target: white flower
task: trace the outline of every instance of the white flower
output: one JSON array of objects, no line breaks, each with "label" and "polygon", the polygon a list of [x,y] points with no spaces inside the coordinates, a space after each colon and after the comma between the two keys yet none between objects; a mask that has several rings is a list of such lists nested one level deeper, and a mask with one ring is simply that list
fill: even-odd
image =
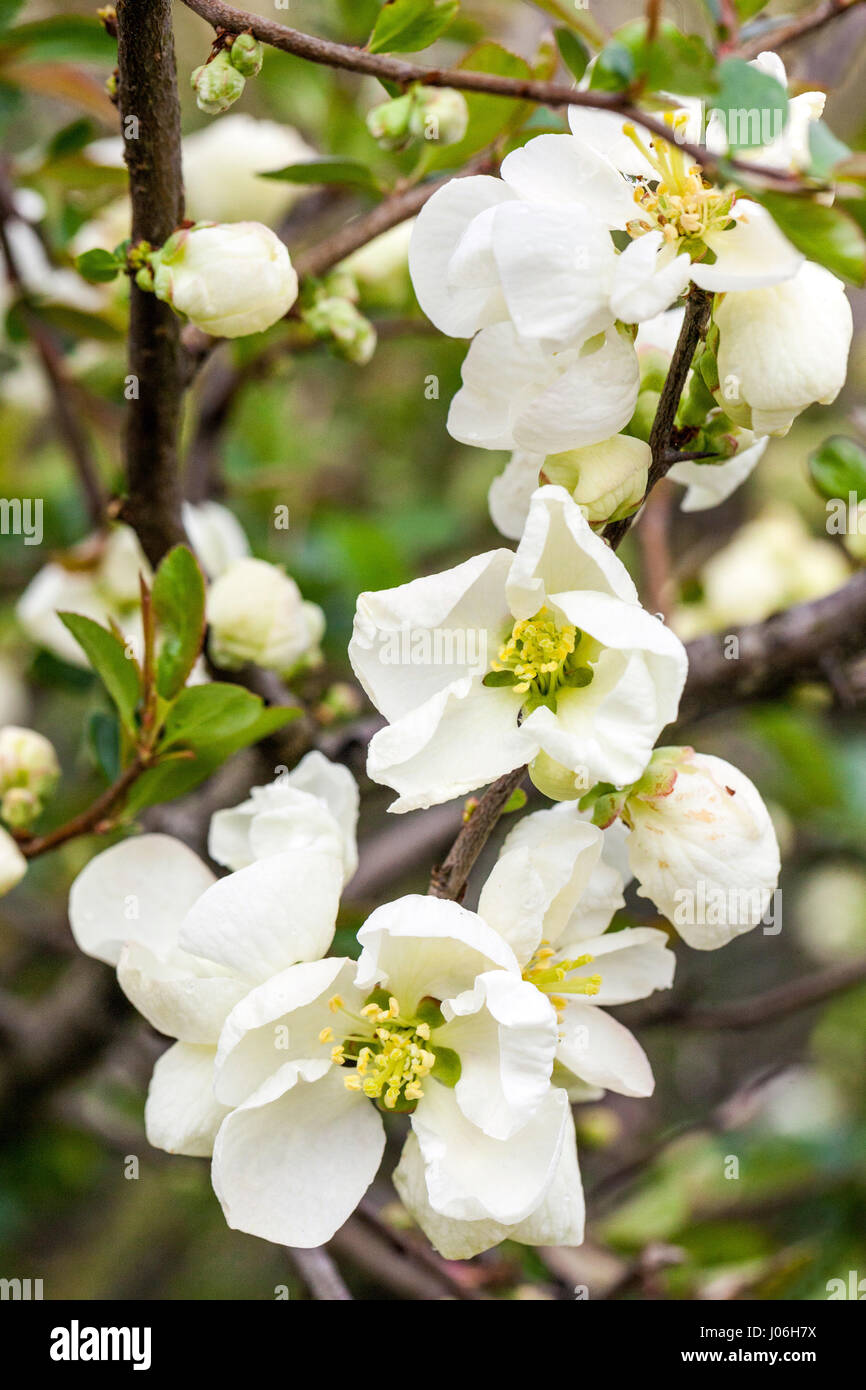
[{"label": "white flower", "polygon": [[12,836],[0,826],[0,897],[12,890],[24,876],[27,870],[27,861],[21,852]]},{"label": "white flower", "polygon": [[491,484],[488,499],[491,517],[498,530],[509,539],[520,540],[525,525],[532,496],[540,480],[563,486],[575,500],[590,523],[597,524],[627,515],[639,505],[645,493],[651,452],[645,441],[624,435],[618,435],[597,444],[545,457],[517,450],[503,472]]},{"label": "white flower", "polygon": [[70,923],[77,944],[85,952],[117,967],[119,983],[133,1004],[157,1030],[179,1040],[156,1062],[144,1115],[149,1143],[173,1153],[207,1156],[226,1109],[213,1095],[213,1072],[219,1033],[232,1008],[255,987],[298,961],[317,960],[331,944],[342,879],[340,858],[308,847],[283,849],[219,880],[191,850],[170,836],[149,834],[123,841],[95,857],[73,882],[69,904]]},{"label": "white flower", "polygon": [[[689,280],[689,257],[662,252],[662,233],[631,243],[625,252],[618,253],[610,235],[608,195],[617,175],[594,156],[585,157],[592,174],[576,202],[564,195],[552,196],[547,184],[550,154],[564,155],[566,145],[573,154],[571,137],[541,136],[507,157],[502,166],[502,180],[483,175],[453,180],[435,193],[418,215],[410,247],[410,269],[421,308],[441,330],[454,336],[468,336],[500,320],[510,320],[519,335],[551,346],[579,346],[587,339],[612,327],[617,318],[629,323],[656,316],[676,299]],[[625,197],[615,206],[618,219],[626,216]],[[592,193],[598,188],[599,204],[591,205]],[[536,146],[541,169],[533,167]]]},{"label": "white flower", "polygon": [[[214,1148],[213,1182],[229,1225],[290,1246],[314,1246],[328,1239],[354,1209],[376,1172],[384,1146],[384,1129],[372,1101],[409,1111],[428,1202],[439,1215],[456,1220],[518,1224],[536,1211],[557,1176],[570,1123],[566,1093],[549,1085],[557,1029],[551,1003],[521,978],[513,953],[501,937],[476,916],[450,901],[410,896],[376,910],[358,934],[363,950],[358,963],[333,958],[289,968],[249,994],[228,1016],[217,1051],[216,1098],[233,1108],[221,1127]],[[213,928],[201,912],[192,931],[204,950]]]},{"label": "white flower", "polygon": [[392,811],[421,808],[464,794],[529,761],[535,783],[556,799],[574,798],[599,779],[623,785],[641,774],[660,730],[675,716],[686,671],[686,655],[678,639],[659,620],[642,610],[628,572],[606,544],[593,533],[575,503],[561,487],[543,487],[534,494],[524,535],[516,554],[504,548],[477,556],[447,572],[422,578],[396,589],[360,595],[349,653],[356,674],[371,700],[390,723],[369,744],[368,773],[401,794]]},{"label": "white flower", "polygon": [[284,218],[294,204],[310,190],[306,186],[260,177],[266,173],[315,158],[315,152],[293,127],[243,114],[233,113],[212,122],[183,140],[183,174],[188,215],[196,220],[219,223],[253,221],[275,226]]},{"label": "white flower", "polygon": [[683,512],[699,511],[722,504],[748,478],[762,457],[769,442],[768,437],[757,437],[750,431],[740,429],[737,433],[738,447],[732,457],[720,463],[693,461],[684,461],[676,464],[667,472],[670,479],[688,489],[679,506]]},{"label": "white flower", "polygon": [[214,861],[234,870],[287,848],[300,849],[308,847],[316,851],[329,853],[342,861],[344,882],[349,881],[357,866],[356,832],[359,804],[358,788],[354,778],[347,768],[331,762],[316,750],[308,753],[291,772],[283,772],[271,784],[252,788],[249,798],[237,806],[216,812],[211,820],[207,852]]},{"label": "white flower", "polygon": [[277,567],[259,559],[248,558],[235,561],[210,587],[207,597],[207,618],[210,629],[209,648],[216,665],[232,670],[251,662],[285,675],[289,674],[304,657],[313,656],[324,631],[324,617],[317,605],[304,601],[295,581]]},{"label": "white flower", "polygon": [[757,789],[740,770],[720,758],[681,749],[672,789],[628,798],[626,811],[631,830],[627,842],[629,861],[639,885],[638,894],[651,900],[693,948],[714,950],[759,924],[767,912],[780,872],[779,848],[770,815]]},{"label": "white flower", "polygon": [[498,323],[481,331],[472,343],[462,368],[463,386],[451,403],[447,424],[450,434],[461,442],[490,449],[519,449],[544,455],[595,444],[619,432],[632,417],[639,390],[639,361],[629,334],[612,328],[601,341],[555,353],[546,352],[537,342],[520,338],[510,323]]},{"label": "white flower", "polygon": [[[826,93],[813,90],[789,98],[786,122],[780,132],[764,147],[737,149],[737,158],[742,161],[793,172],[800,172],[809,168],[812,163],[810,144],[810,127],[822,116],[826,100]],[[749,65],[776,80],[787,92],[788,82],[785,66],[781,58],[773,51],[763,51]],[[707,125],[706,140],[708,148],[716,154],[725,154],[728,149],[724,119],[721,113],[711,109]],[[741,116],[739,112],[730,115]]]},{"label": "white flower", "polygon": [[[71,552],[68,565],[54,560],[42,568],[26,588],[17,605],[17,618],[30,639],[69,663],[85,668],[89,665],[81,648],[57,616],[58,610],[80,613],[103,625],[115,621],[135,650],[141,642],[140,599],[140,575],[150,582],[153,574],[133,529],[123,524],[113,525],[104,538],[94,534]],[[182,517],[187,534],[207,577],[215,579],[234,561],[248,555],[249,545],[241,527],[229,509],[213,501],[197,505],[183,504]]]},{"label": "white flower", "polygon": [[798,414],[815,402],[828,404],[835,400],[845,380],[853,326],[852,314],[842,281],[820,265],[804,262],[795,277],[782,284],[726,296],[715,306],[714,317],[719,330],[718,367],[720,384],[718,398],[725,412],[736,422],[761,434],[785,435]]},{"label": "white flower", "polygon": [[153,259],[154,292],[203,331],[219,337],[234,338],[264,331],[284,316],[297,298],[298,280],[284,243],[267,227],[256,221],[219,224],[202,223],[175,233]]}]

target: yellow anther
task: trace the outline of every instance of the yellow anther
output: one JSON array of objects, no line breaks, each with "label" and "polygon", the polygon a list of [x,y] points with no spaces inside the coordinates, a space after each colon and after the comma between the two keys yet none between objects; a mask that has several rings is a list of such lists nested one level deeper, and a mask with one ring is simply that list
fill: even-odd
[{"label": "yellow anther", "polygon": [[345,1052],[343,1044],[339,1044],[332,1049],[330,1056],[331,1060],[334,1065],[341,1066],[344,1064],[345,1058]]},{"label": "yellow anther", "polygon": [[318,1036],[318,1041],[323,1044],[334,1041],[334,1032],[332,1026],[327,1026],[321,1030]]},{"label": "yellow anther", "polygon": [[360,1092],[362,1089],[362,1084],[360,1079],[355,1075],[347,1075],[344,1080],[344,1084],[347,1089],[354,1092]]},{"label": "yellow anther", "polygon": [[328,1008],[332,1013],[336,1013],[344,1007],[344,1002],[342,998],[339,994],[335,994],[328,1002]]}]

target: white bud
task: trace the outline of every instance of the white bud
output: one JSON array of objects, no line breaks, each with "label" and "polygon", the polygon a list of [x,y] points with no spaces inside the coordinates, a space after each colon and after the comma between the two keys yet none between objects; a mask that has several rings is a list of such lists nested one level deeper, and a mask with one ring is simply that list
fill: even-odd
[{"label": "white bud", "polygon": [[771,818],[757,789],[741,771],[720,758],[683,749],[674,765],[676,776],[672,784],[661,777],[658,793],[630,795],[625,808],[632,827],[627,846],[630,865],[640,885],[638,894],[651,900],[694,949],[715,949],[756,926],[765,914],[777,884],[781,857]]},{"label": "white bud", "polygon": [[[60,775],[60,768],[53,745],[42,735],[30,729],[14,726],[8,726],[0,730],[0,791],[3,795],[2,810],[3,818],[17,826],[23,826],[38,815],[42,808],[42,803],[53,793]],[[25,796],[9,794],[13,792],[24,792]]]},{"label": "white bud", "polygon": [[853,326],[852,314],[843,282],[822,267],[806,261],[793,278],[770,287],[725,294],[713,314],[719,330],[718,369],[722,388],[717,398],[730,419],[760,435],[786,435],[795,417],[813,403],[828,404],[835,400],[845,380]]},{"label": "white bud", "polygon": [[549,482],[563,485],[572,495],[591,524],[617,520],[632,513],[644,498],[652,450],[643,440],[624,435],[616,435],[597,444],[547,457],[542,466],[542,474]]},{"label": "white bud", "polygon": [[5,895],[20,882],[27,870],[27,862],[14,840],[6,831],[0,828],[0,896]]},{"label": "white bud", "polygon": [[466,101],[461,92],[453,89],[420,87],[415,89],[409,127],[411,134],[418,138],[445,145],[455,144],[464,138],[468,127],[469,113]]},{"label": "white bud", "polygon": [[204,331],[218,337],[236,338],[265,330],[282,318],[297,298],[298,279],[285,246],[271,229],[255,221],[223,224],[199,224],[175,233],[153,258],[155,294]]},{"label": "white bud", "polygon": [[313,658],[324,631],[324,615],[316,605],[304,601],[295,581],[275,566],[257,559],[248,558],[236,561],[217,579],[208,592],[207,615],[210,628],[209,651],[216,665],[232,670],[251,662],[287,676],[305,658]]}]

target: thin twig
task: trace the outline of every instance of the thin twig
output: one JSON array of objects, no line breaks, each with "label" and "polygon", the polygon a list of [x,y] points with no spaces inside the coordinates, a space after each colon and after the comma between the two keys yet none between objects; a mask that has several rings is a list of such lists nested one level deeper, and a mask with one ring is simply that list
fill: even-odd
[{"label": "thin twig", "polygon": [[345,1284],[334,1261],[325,1249],[321,1247],[308,1249],[286,1247],[288,1254],[298,1273],[315,1301],[352,1301],[352,1296]]},{"label": "thin twig", "polygon": [[527,771],[526,766],[521,766],[499,778],[484,794],[455,840],[445,860],[433,872],[428,892],[431,896],[461,900],[470,872],[502,814],[507,802],[523,781]]},{"label": "thin twig", "polygon": [[148,766],[148,760],[139,752],[112,785],[107,788],[91,805],[78,815],[43,835],[17,839],[18,847],[26,859],[33,859],[81,835],[97,832],[101,823],[118,807],[133,784]]},{"label": "thin twig", "polygon": [[736,56],[748,59],[756,56],[769,45],[775,51],[782,47],[816,31],[860,4],[863,0],[824,0],[824,2],[811,11],[794,19],[788,23],[764,30],[756,36],[738,44],[736,50]]},{"label": "thin twig", "polygon": [[675,1023],[679,1026],[700,1031],[729,1030],[745,1030],[764,1026],[801,1010],[815,1005],[866,982],[866,957],[851,961],[841,962],[746,999],[706,1007],[682,1006],[673,1002],[659,1014],[646,1020],[647,1025]]}]

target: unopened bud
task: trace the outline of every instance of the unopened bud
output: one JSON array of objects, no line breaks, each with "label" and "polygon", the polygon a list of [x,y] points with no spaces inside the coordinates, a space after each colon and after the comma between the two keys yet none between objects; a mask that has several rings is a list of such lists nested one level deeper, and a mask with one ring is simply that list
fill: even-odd
[{"label": "unopened bud", "polygon": [[60,769],[53,745],[46,738],[32,730],[15,726],[8,726],[0,730],[0,791],[2,802],[0,813],[5,820],[17,828],[25,826],[40,814],[44,802],[53,793],[60,775]]},{"label": "unopened bud", "polygon": [[643,440],[628,435],[618,435],[597,444],[547,457],[542,466],[543,476],[552,483],[565,486],[592,525],[619,520],[631,514],[640,504],[645,494],[651,455],[649,447]]},{"label": "unopened bud", "polygon": [[366,122],[369,133],[385,149],[396,149],[405,144],[409,137],[409,124],[413,109],[413,96],[406,94],[371,109],[367,115]]},{"label": "unopened bud", "polygon": [[245,86],[245,79],[242,73],[232,65],[228,51],[222,50],[212,61],[195,69],[191,76],[191,85],[196,95],[196,103],[200,111],[213,115],[221,113],[229,109],[242,94]]},{"label": "unopened bud", "polygon": [[370,321],[363,316],[352,303],[345,299],[331,296],[319,299],[304,314],[304,320],[317,336],[331,338],[339,354],[357,365],[366,365],[373,356],[377,343],[376,331]]},{"label": "unopened bud", "polygon": [[410,133],[417,138],[444,145],[456,144],[466,135],[469,118],[468,106],[462,92],[447,88],[436,89],[420,87],[415,89],[409,125]]},{"label": "unopened bud", "polygon": [[257,75],[261,69],[264,55],[263,45],[250,33],[240,33],[234,40],[229,50],[230,60],[234,68],[246,78]]}]

